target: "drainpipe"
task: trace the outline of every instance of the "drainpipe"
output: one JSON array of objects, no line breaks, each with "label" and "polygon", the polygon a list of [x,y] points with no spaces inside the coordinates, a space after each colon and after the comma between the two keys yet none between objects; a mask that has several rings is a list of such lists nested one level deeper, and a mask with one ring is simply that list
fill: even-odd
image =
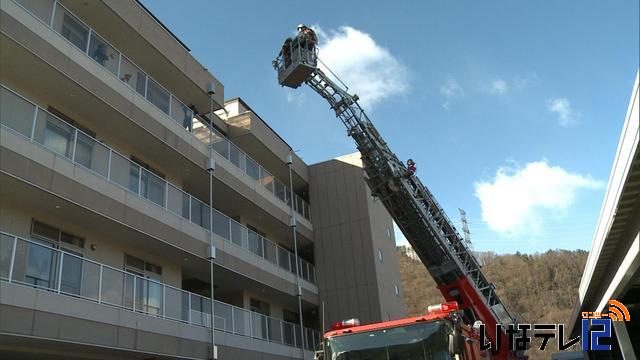
[{"label": "drainpipe", "polygon": [[215,92],[213,84],[209,84],[209,88],[208,92],[209,96],[209,116],[210,120],[209,133],[209,155],[207,169],[209,176],[209,243],[208,259],[210,264],[210,276],[211,310],[211,359],[216,360],[217,358],[217,348],[215,344],[214,307],[214,265],[216,254],[216,249],[213,234],[213,209],[212,205],[213,197],[213,180],[215,169],[215,162],[212,156],[213,149],[212,148],[213,132],[212,128],[213,114],[213,96]]},{"label": "drainpipe", "polygon": [[296,219],[294,212],[294,195],[292,177],[292,156],[290,153],[287,157],[287,163],[289,171],[289,181],[291,205],[290,212],[290,224],[293,233],[294,247],[296,275],[295,281],[296,289],[296,296],[298,301],[301,341],[302,339],[301,350],[301,358],[305,360],[305,334],[303,325],[302,308],[302,289],[300,284],[299,263],[298,249],[297,242]]}]

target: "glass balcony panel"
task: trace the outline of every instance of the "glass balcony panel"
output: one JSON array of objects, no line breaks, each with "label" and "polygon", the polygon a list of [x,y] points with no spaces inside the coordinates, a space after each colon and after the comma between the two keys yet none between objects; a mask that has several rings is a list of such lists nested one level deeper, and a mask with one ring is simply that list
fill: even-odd
[{"label": "glass balcony panel", "polygon": [[224,331],[233,332],[233,314],[231,305],[216,301],[214,304],[214,309],[215,313],[214,320],[215,328]]},{"label": "glass balcony panel", "polygon": [[165,206],[166,183],[164,179],[161,178],[147,170],[142,167],[141,188],[140,194],[144,197],[159,205],[163,207]]},{"label": "glass balcony panel", "polygon": [[57,289],[57,284],[58,263],[59,259],[58,252],[49,245],[41,244],[18,239],[14,262],[14,267],[12,277],[12,281],[24,283],[50,289]]},{"label": "glass balcony panel", "polygon": [[166,114],[169,114],[170,94],[165,90],[156,82],[149,77],[147,80],[147,87],[146,98],[153,104]]},{"label": "glass balcony panel", "polygon": [[278,265],[282,268],[288,271],[291,271],[291,267],[290,260],[289,252],[285,249],[281,247],[278,247],[278,259],[279,263]]},{"label": "glass balcony panel", "polygon": [[277,252],[276,245],[266,239],[264,239],[264,258],[272,263],[277,265]]},{"label": "glass balcony panel", "polygon": [[279,180],[278,179],[274,179],[274,192],[275,196],[279,198],[281,201],[286,202],[286,188],[283,183]]},{"label": "glass balcony panel", "polygon": [[208,327],[212,326],[211,325],[211,300],[195,294],[191,294],[191,323]]},{"label": "glass balcony panel", "polygon": [[103,39],[94,32],[92,32],[89,45],[89,56],[113,74],[117,76],[118,74],[118,68],[120,53],[112,47]]},{"label": "glass balcony panel", "polygon": [[255,180],[258,181],[260,177],[259,170],[259,165],[252,159],[248,157],[246,159],[246,171],[247,175],[248,175]]},{"label": "glass balcony panel", "polygon": [[35,141],[49,149],[65,157],[70,158],[73,150],[73,142],[75,129],[68,124],[50,114],[39,109],[37,117],[34,138]]},{"label": "glass balcony panel", "polygon": [[168,286],[165,286],[165,317],[173,319],[188,322],[188,315],[189,293],[185,291]]},{"label": "glass balcony panel", "polygon": [[230,158],[229,153],[229,144],[228,140],[225,139],[220,137],[217,139],[214,137],[212,146],[214,151],[215,151],[225,158],[228,159]]},{"label": "glass balcony panel", "polygon": [[268,325],[268,340],[273,342],[282,343],[283,339],[282,329],[281,324],[282,323],[280,320],[269,317],[268,320],[267,327]]},{"label": "glass balcony panel", "polygon": [[234,333],[246,336],[251,336],[250,317],[251,313],[247,310],[242,309],[237,307],[233,307],[232,312],[233,310]]},{"label": "glass balcony panel", "polygon": [[120,66],[120,72],[119,76],[120,80],[144,97],[145,96],[146,78],[146,74],[125,57],[122,55]]},{"label": "glass balcony panel", "polygon": [[306,202],[304,202],[304,217],[309,220],[310,220],[310,207],[308,203]]},{"label": "glass balcony panel", "polygon": [[294,324],[287,322],[283,322],[282,325],[283,339],[283,343],[290,346],[295,346]]},{"label": "glass balcony panel", "polygon": [[301,347],[302,343],[300,326],[298,325],[293,325],[294,330],[295,346],[297,347]]},{"label": "glass balcony panel", "polygon": [[307,262],[301,259],[299,261],[300,275],[303,279],[309,281],[308,269]]},{"label": "glass balcony panel", "polygon": [[15,94],[4,87],[0,87],[0,122],[4,125],[29,138],[31,137],[31,135],[36,107]]},{"label": "glass balcony panel", "polygon": [[238,147],[231,143],[229,143],[230,149],[229,156],[229,160],[237,167],[243,170],[244,172],[245,160],[246,158],[244,154],[238,148]]},{"label": "glass balcony panel", "polygon": [[264,186],[269,192],[274,193],[274,176],[266,170],[261,167],[259,168],[260,172],[260,181],[259,179],[260,184]]},{"label": "glass balcony panel", "polygon": [[[126,306],[125,298],[125,294],[133,294],[133,280],[132,282],[133,275],[124,273],[124,272],[104,266],[102,272],[102,277],[101,300],[102,302],[117,306]],[[131,303],[129,303],[129,308],[131,308]]]},{"label": "glass balcony panel", "polygon": [[137,276],[136,281],[135,298],[136,310],[151,315],[162,315],[163,295],[162,285],[154,281]]},{"label": "glass balcony panel", "polygon": [[108,176],[109,158],[109,149],[89,136],[81,132],[78,132],[75,152],[73,161],[106,177]]},{"label": "glass balcony panel", "polygon": [[263,239],[261,236],[254,232],[250,230],[248,230],[248,247],[251,252],[261,257],[263,257],[263,247],[262,243]]},{"label": "glass balcony panel", "polygon": [[290,252],[288,252],[289,257],[290,261],[290,267],[289,271],[295,274],[296,272],[296,258],[294,253]]},{"label": "glass balcony panel", "polygon": [[296,205],[295,209],[298,213],[302,214],[303,210],[303,199],[299,196],[296,194],[294,194],[294,195],[296,199]]},{"label": "glass balcony panel", "polygon": [[189,221],[189,195],[181,190],[170,184],[168,184],[167,195],[167,209],[172,212],[176,214],[181,216]]},{"label": "glass balcony panel", "polygon": [[209,206],[205,204],[197,199],[191,196],[191,221],[197,224],[206,229],[210,229],[209,222],[210,224],[210,211]]},{"label": "glass balcony panel", "polygon": [[60,291],[73,295],[77,295],[97,301],[99,297],[100,265],[75,256],[63,252],[62,268],[60,288]]},{"label": "glass balcony panel", "polygon": [[213,215],[213,232],[219,236],[229,241],[231,237],[230,230],[230,219],[223,214],[219,212],[214,210]]},{"label": "glass balcony panel", "polygon": [[252,312],[252,337],[261,339],[268,340],[268,335],[267,331],[268,327],[268,322],[267,317],[263,315],[258,313]]},{"label": "glass balcony panel", "polygon": [[232,220],[230,222],[231,227],[230,232],[231,230],[231,241],[235,244],[242,247],[247,248],[247,229],[240,224]]},{"label": "glass balcony panel", "polygon": [[13,253],[13,246],[15,238],[11,236],[4,234],[0,234],[0,278],[4,279],[8,279],[10,270],[12,253]]},{"label": "glass balcony panel", "polygon": [[308,328],[305,328],[305,349],[312,351],[314,350],[314,345],[313,336],[314,338],[313,330]]},{"label": "glass balcony panel", "polygon": [[51,17],[53,13],[53,9],[54,1],[52,0],[15,0],[20,4],[28,10],[34,15],[47,24],[47,27],[51,22]]},{"label": "glass balcony panel", "polygon": [[140,166],[132,162],[128,159],[112,151],[111,156],[111,165],[110,180],[132,191],[137,194],[139,193],[139,186]]},{"label": "glass balcony panel", "polygon": [[89,28],[84,25],[79,19],[58,5],[55,12],[55,16],[53,24],[53,29],[69,41],[80,50],[86,53],[89,34]]},{"label": "glass balcony panel", "polygon": [[193,113],[191,109],[173,96],[171,96],[171,118],[184,127],[187,131],[191,132],[193,128]]},{"label": "glass balcony panel", "polygon": [[316,283],[315,270],[315,266],[311,264],[309,264],[309,280],[310,282],[315,284]]}]

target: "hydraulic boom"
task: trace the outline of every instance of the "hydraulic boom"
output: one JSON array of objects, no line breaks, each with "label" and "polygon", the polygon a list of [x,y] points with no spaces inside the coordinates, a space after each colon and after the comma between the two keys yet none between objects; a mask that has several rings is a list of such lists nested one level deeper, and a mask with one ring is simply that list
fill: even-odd
[{"label": "hydraulic boom", "polygon": [[[496,339],[494,333],[496,324],[506,325],[516,323],[496,293],[493,284],[487,280],[475,258],[465,245],[463,239],[433,195],[417,176],[409,175],[405,166],[391,150],[359,104],[357,95],[351,95],[317,67],[317,50],[294,44],[272,62],[278,73],[279,84],[296,89],[304,82],[326,100],[347,129],[347,134],[354,139],[361,154],[367,181],[373,195],[380,199],[437,283],[439,289],[447,301],[456,301],[464,312],[467,323],[472,324],[479,319],[486,325],[487,336],[495,345]],[[496,358],[510,358],[515,355],[505,350],[493,353]],[[507,344],[506,336],[503,331],[500,335],[503,349]]]}]

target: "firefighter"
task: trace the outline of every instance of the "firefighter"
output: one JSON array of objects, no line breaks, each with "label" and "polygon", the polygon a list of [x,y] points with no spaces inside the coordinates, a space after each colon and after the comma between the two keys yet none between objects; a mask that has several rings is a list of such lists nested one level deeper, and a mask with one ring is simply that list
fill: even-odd
[{"label": "firefighter", "polygon": [[318,41],[317,36],[314,30],[301,23],[297,26],[298,32],[298,39],[302,47],[306,48],[308,50],[313,50],[317,44]]},{"label": "firefighter", "polygon": [[415,162],[412,159],[408,159],[407,162],[407,177],[413,176],[417,170]]},{"label": "firefighter", "polygon": [[289,66],[291,63],[291,50],[293,39],[290,37],[285,40],[283,44],[280,52],[280,56],[282,56],[285,66],[285,68]]}]

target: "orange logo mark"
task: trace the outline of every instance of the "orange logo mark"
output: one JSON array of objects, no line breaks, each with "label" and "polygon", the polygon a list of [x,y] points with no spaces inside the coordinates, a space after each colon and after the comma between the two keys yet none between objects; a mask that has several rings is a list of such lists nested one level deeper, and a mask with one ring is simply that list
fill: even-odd
[{"label": "orange logo mark", "polygon": [[620,302],[616,300],[611,299],[608,303],[609,303],[609,313],[602,315],[610,317],[614,321],[630,321],[630,315],[628,310],[626,306]]}]

